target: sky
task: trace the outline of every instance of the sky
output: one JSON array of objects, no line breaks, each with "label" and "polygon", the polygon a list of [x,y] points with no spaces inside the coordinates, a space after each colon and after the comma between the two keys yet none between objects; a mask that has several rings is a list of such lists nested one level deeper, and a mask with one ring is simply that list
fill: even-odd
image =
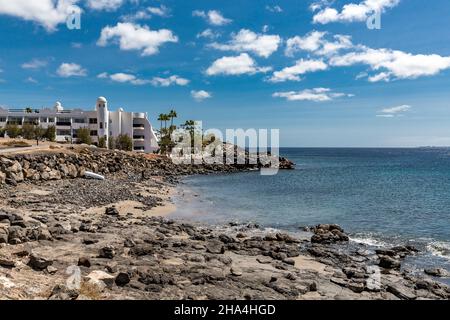
[{"label": "sky", "polygon": [[450,2],[446,0],[425,1],[421,0],[203,0],[188,1],[162,0],[0,0],[0,106],[5,108],[52,107],[58,100],[67,108],[93,109],[98,95],[107,97],[110,110],[145,111],[157,128],[156,116],[171,109],[177,110],[180,122],[189,119],[203,121],[203,128],[234,129],[280,129],[280,145],[286,147],[381,147],[450,146]]}]

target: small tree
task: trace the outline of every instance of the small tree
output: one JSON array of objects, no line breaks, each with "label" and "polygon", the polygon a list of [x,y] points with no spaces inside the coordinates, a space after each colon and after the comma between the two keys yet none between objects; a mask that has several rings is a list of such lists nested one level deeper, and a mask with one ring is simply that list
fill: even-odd
[{"label": "small tree", "polygon": [[116,141],[114,137],[109,137],[108,142],[108,149],[112,150],[116,149]]},{"label": "small tree", "polygon": [[54,142],[56,139],[56,127],[54,126],[49,126],[45,131],[44,137],[49,141]]},{"label": "small tree", "polygon": [[104,137],[100,137],[98,141],[98,147],[101,148],[106,148],[107,146],[106,141],[106,137],[102,136]]},{"label": "small tree", "polygon": [[22,137],[25,139],[30,140],[34,139],[35,135],[35,126],[31,124],[27,123],[26,123],[22,125]]},{"label": "small tree", "polygon": [[9,137],[14,139],[15,138],[19,137],[21,134],[21,130],[17,124],[7,124],[5,130],[6,128],[6,132]]},{"label": "small tree", "polygon": [[131,138],[127,135],[126,134],[122,134],[117,137],[116,145],[117,149],[127,151],[132,151],[133,147],[133,143]]},{"label": "small tree", "polygon": [[39,141],[43,139],[44,138],[46,133],[46,129],[45,129],[40,126],[35,126],[34,129],[34,139],[36,139],[36,144],[39,145]]},{"label": "small tree", "polygon": [[1,127],[0,128],[0,137],[4,138],[3,137],[5,136],[6,130],[5,128]]},{"label": "small tree", "polygon": [[92,143],[92,139],[90,135],[90,129],[88,128],[81,128],[77,130],[77,139],[78,143],[82,144],[86,144],[91,145]]}]

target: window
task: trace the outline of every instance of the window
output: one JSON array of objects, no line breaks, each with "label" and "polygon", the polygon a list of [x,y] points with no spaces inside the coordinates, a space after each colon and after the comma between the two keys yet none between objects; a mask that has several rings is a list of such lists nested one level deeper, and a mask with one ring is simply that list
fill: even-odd
[{"label": "window", "polygon": [[89,124],[97,124],[97,118],[89,118]]},{"label": "window", "polygon": [[38,123],[38,118],[25,118],[24,120],[24,124],[28,124],[37,125]]},{"label": "window", "polygon": [[48,121],[49,120],[45,117],[41,117],[40,120],[41,123],[47,123]]},{"label": "window", "polygon": [[6,122],[6,117],[0,117],[0,122]]},{"label": "window", "polygon": [[86,123],[86,119],[82,118],[75,118],[73,119],[74,123],[81,124],[82,124]]},{"label": "window", "polygon": [[48,118],[48,122],[50,123],[54,123],[55,121],[55,119],[53,118]]},{"label": "window", "polygon": [[71,130],[62,130],[58,129],[56,134],[59,136],[71,136]]},{"label": "window", "polygon": [[98,136],[98,134],[97,130],[91,130],[90,132],[90,136]]}]

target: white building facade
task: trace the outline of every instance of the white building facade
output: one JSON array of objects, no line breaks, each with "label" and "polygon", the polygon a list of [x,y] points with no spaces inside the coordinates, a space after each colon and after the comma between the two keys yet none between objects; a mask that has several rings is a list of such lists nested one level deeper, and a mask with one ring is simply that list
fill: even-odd
[{"label": "white building facade", "polygon": [[44,129],[54,125],[56,129],[56,140],[59,142],[77,142],[77,130],[81,128],[88,128],[94,145],[98,143],[100,138],[105,137],[107,146],[111,137],[115,138],[121,135],[128,135],[133,141],[133,151],[140,152],[150,153],[158,149],[158,143],[156,135],[146,113],[141,113],[125,112],[121,107],[116,111],[109,111],[108,106],[108,101],[103,96],[97,99],[95,110],[91,111],[86,111],[81,109],[65,110],[59,101],[53,108],[35,109],[4,109],[0,108],[0,128],[4,127],[8,124],[15,124],[19,126],[26,124],[41,125]]}]

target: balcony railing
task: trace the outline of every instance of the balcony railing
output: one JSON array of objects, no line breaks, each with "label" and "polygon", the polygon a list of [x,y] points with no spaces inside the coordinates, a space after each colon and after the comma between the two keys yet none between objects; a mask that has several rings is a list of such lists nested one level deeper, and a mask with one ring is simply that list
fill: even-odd
[{"label": "balcony railing", "polygon": [[59,126],[71,126],[71,122],[57,122],[56,125]]}]

